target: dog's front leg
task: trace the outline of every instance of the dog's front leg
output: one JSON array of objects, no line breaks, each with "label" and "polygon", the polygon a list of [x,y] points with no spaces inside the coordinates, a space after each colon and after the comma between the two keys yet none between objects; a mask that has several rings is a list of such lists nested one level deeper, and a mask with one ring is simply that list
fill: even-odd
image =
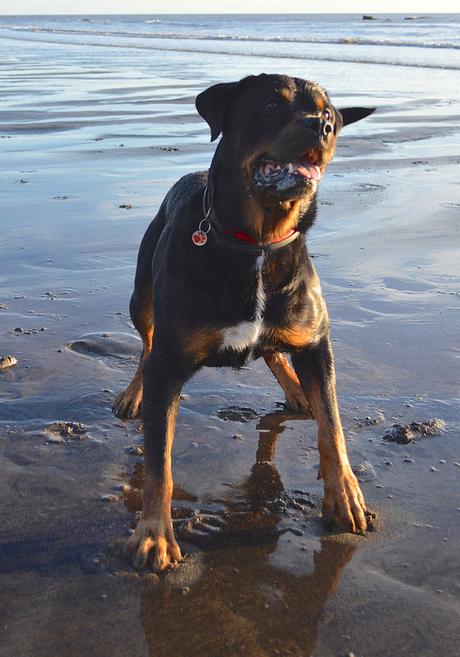
[{"label": "dog's front leg", "polygon": [[323,518],[330,527],[335,521],[348,531],[360,533],[371,528],[373,514],[368,512],[358,483],[349,463],[336,397],[333,355],[329,337],[326,337],[317,345],[293,354],[292,358],[294,367],[318,425],[318,446],[320,454],[320,471],[324,484]]},{"label": "dog's front leg", "polygon": [[187,378],[184,369],[178,366],[178,359],[167,355],[160,345],[154,345],[153,350],[144,365],[143,415],[144,433],[144,467],[143,510],[141,518],[133,534],[127,542],[128,551],[132,554],[133,564],[138,568],[145,567],[151,549],[155,550],[153,564],[154,570],[161,571],[182,560],[181,552],[174,536],[171,515],[171,505],[173,486],[171,456],[180,391]]}]

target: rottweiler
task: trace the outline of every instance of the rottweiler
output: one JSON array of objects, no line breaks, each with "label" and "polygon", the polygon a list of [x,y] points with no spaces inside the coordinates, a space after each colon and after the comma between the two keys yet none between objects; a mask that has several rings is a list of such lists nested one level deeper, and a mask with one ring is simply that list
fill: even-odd
[{"label": "rottweiler", "polygon": [[324,89],[314,82],[282,75],[262,74],[234,82],[217,84],[198,94],[195,107],[211,128],[211,142],[222,134],[208,172],[197,172],[184,176],[169,190],[141,242],[130,309],[132,320],[144,343],[139,367],[129,387],[114,401],[114,412],[122,418],[134,418],[142,411],[145,467],[142,516],[127,545],[136,567],[143,567],[154,550],[153,567],[159,572],[183,559],[174,535],[171,517],[172,489],[171,455],[181,388],[203,366],[239,368],[262,356],[282,386],[289,406],[311,413],[317,422],[320,459],[319,477],[324,481],[323,517],[330,526],[335,521],[345,530],[361,534],[371,527],[373,514],[369,512],[349,462],[336,398],[334,365],[329,330],[329,318],[316,272],[308,253],[305,236],[317,216],[317,187],[332,157],[340,129],[371,114],[375,108],[355,107],[337,110]]}]

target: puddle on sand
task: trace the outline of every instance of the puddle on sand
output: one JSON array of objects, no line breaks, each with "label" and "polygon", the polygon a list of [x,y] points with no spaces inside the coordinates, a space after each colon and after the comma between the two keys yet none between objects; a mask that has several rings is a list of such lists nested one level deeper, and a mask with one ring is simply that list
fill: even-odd
[{"label": "puddle on sand", "polygon": [[[193,494],[178,487],[174,489],[173,514],[176,535],[186,556],[185,561],[174,570],[158,576],[150,574],[144,575],[141,599],[141,617],[150,657],[163,655],[186,656],[210,655],[218,657],[263,657],[279,655],[308,657],[313,654],[326,602],[336,589],[342,572],[356,551],[356,539],[349,536],[325,536],[319,522],[320,501],[304,490],[286,490],[274,462],[277,437],[285,430],[282,423],[291,416],[285,413],[273,413],[260,418],[257,427],[260,433],[254,464],[246,481],[228,487],[226,494],[218,498],[198,500]],[[129,512],[139,511],[142,504],[142,463],[136,463],[128,485],[123,489],[123,498]],[[108,557],[109,566],[115,571],[129,567],[113,555]]]}]

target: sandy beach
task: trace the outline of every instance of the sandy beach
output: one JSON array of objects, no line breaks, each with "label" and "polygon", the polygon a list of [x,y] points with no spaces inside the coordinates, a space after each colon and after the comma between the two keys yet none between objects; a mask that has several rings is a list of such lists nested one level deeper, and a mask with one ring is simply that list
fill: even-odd
[{"label": "sandy beach", "polygon": [[[458,344],[460,277],[458,250],[460,135],[460,69],[323,61],[189,52],[104,47],[14,38],[0,26],[0,91],[4,100],[0,113],[0,357],[13,356],[18,364],[0,370],[1,537],[0,542],[0,654],[4,657],[186,657],[346,657],[431,657],[457,654],[460,629],[460,448]],[[320,187],[318,220],[308,239],[330,312],[340,405],[350,456],[370,507],[378,514],[377,530],[365,538],[325,531],[320,520],[322,484],[317,478],[316,424],[284,410],[282,393],[263,362],[255,362],[241,372],[206,368],[184,388],[174,448],[174,513],[178,538],[187,557],[183,565],[164,576],[135,572],[120,552],[139,511],[143,436],[136,421],[119,421],[111,412],[112,401],[134,374],[141,344],[130,322],[128,309],[139,241],[169,187],[185,172],[207,169],[215,147],[194,107],[194,96],[211,84],[263,71],[285,73],[316,80],[326,87],[337,106],[377,106],[376,114],[342,132],[336,157]],[[441,430],[403,445],[383,438],[393,425],[425,422],[439,418]]]}]

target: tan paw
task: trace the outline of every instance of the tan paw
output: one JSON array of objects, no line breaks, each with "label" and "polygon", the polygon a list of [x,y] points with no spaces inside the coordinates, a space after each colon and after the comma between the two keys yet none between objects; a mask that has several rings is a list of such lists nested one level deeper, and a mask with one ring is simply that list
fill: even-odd
[{"label": "tan paw", "polygon": [[153,561],[153,569],[157,572],[173,567],[183,559],[180,549],[174,537],[172,530],[166,532],[164,528],[165,523],[157,520],[150,519],[148,520],[140,520],[134,532],[127,542],[126,547],[126,553],[130,557],[135,568],[140,569],[144,568],[150,555],[151,550],[155,550]]},{"label": "tan paw", "polygon": [[330,529],[335,522],[346,531],[363,534],[367,530],[372,530],[375,515],[367,510],[363,496],[356,478],[349,464],[326,476],[323,467],[322,472],[325,490],[322,512],[326,526]]},{"label": "tan paw", "polygon": [[313,415],[310,406],[304,393],[300,385],[293,382],[288,383],[284,388],[286,402],[290,410],[306,415],[313,419]]},{"label": "tan paw", "polygon": [[112,408],[113,413],[118,417],[122,419],[133,419],[140,416],[142,401],[142,389],[130,385],[128,388],[117,396],[113,403]]}]

